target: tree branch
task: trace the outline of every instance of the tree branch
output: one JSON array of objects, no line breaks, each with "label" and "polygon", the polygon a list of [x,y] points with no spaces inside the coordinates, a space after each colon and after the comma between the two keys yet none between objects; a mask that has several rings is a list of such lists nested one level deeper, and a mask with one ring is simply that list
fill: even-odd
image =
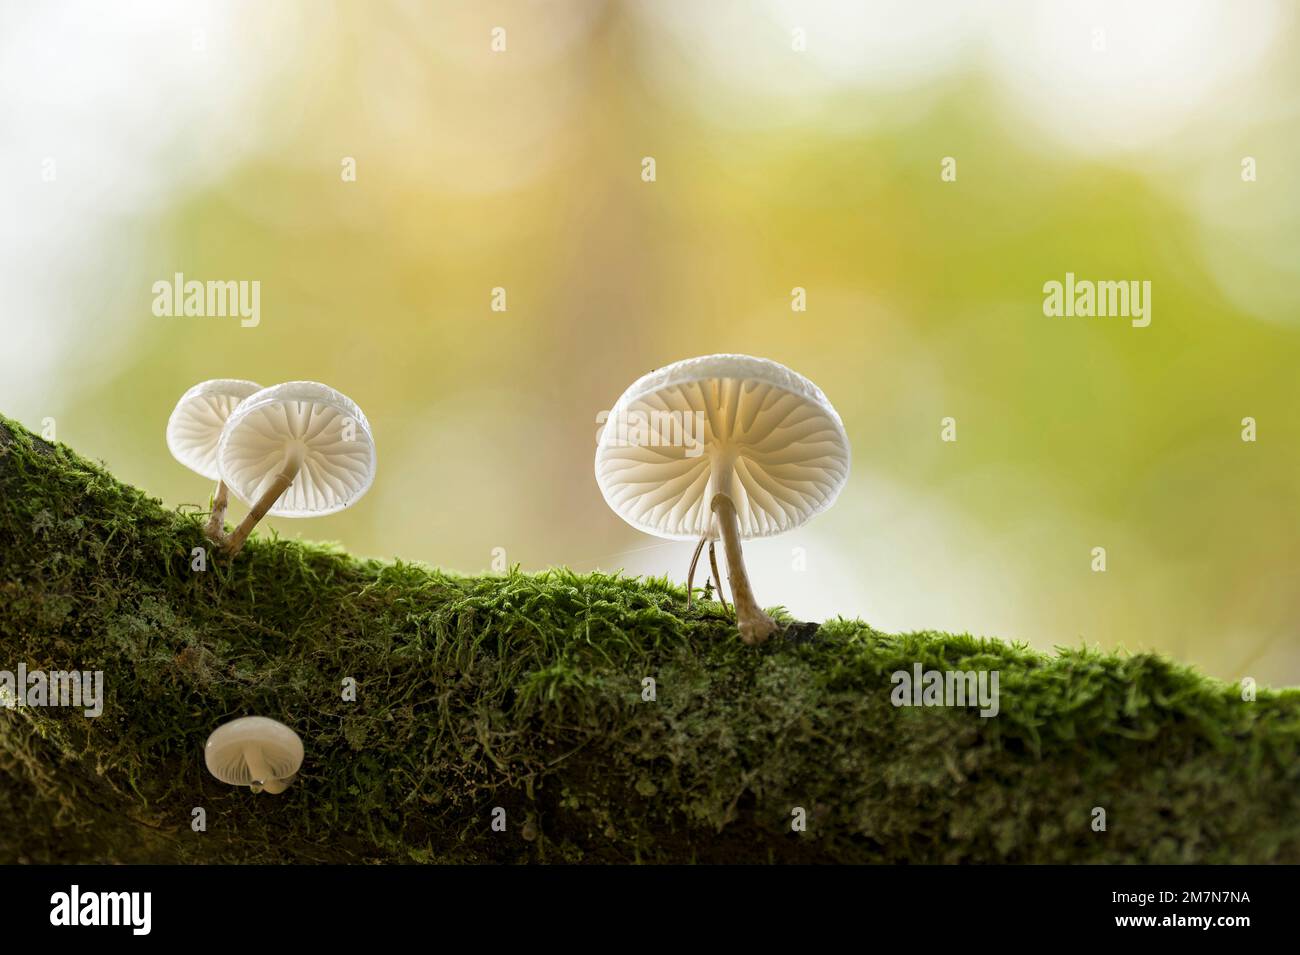
[{"label": "tree branch", "polygon": [[[50,706],[0,710],[0,862],[341,861],[1242,862],[1300,862],[1300,691],[1260,692],[1258,700],[1153,655],[1117,656],[1079,649],[1049,657],[997,641],[934,633],[889,635],[852,620],[789,630],[760,648],[742,646],[731,614],[712,601],[687,606],[684,591],[669,582],[565,571],[465,578],[411,564],[356,560],[328,546],[253,538],[233,560],[212,551],[203,534],[203,514],[171,512],[96,466],[0,417],[0,669],[104,671],[103,715]],[[283,795],[254,794],[218,783],[203,767],[207,734],[230,717],[255,714],[279,719],[299,732],[307,752],[300,777]],[[999,714],[981,718],[977,706],[894,706],[893,674],[922,670],[999,672]],[[207,570],[191,570],[193,549],[208,547]],[[346,676],[358,683],[355,703],[342,698]],[[494,807],[505,809],[506,831],[492,829]],[[198,807],[206,811],[206,832],[190,828]],[[1097,808],[1105,810],[1106,831],[1094,830]]]}]

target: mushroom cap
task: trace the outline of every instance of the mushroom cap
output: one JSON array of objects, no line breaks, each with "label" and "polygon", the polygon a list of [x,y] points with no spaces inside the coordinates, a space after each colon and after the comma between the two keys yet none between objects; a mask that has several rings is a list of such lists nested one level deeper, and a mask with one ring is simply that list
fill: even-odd
[{"label": "mushroom cap", "polygon": [[183,394],[171,414],[166,429],[167,445],[174,458],[188,468],[205,477],[216,480],[220,477],[217,461],[217,449],[224,425],[235,408],[246,398],[263,388],[259,383],[238,379],[216,379],[199,383]]},{"label": "mushroom cap", "polygon": [[267,513],[279,517],[307,517],[333,513],[349,507],[371,487],[377,465],[376,450],[369,422],[355,402],[334,389],[316,382],[294,381],[266,388],[250,396],[232,413],[220,438],[217,455],[222,478],[237,497],[249,505],[257,501],[281,470],[288,453],[301,454],[301,466],[291,484]]},{"label": "mushroom cap", "polygon": [[[848,478],[851,449],[841,419],[823,393],[811,381],[773,360],[724,353],[680,361],[641,377],[619,398],[600,435],[594,469],[605,500],[625,521],[646,532],[670,540],[695,540],[717,534],[710,504],[716,492],[727,490],[736,506],[742,539],[775,535],[797,527],[832,504]],[[663,444],[664,421],[679,429]],[[648,434],[636,431],[641,422],[649,422]]]},{"label": "mushroom cap", "polygon": [[[256,716],[235,719],[222,725],[210,734],[204,749],[205,764],[213,776],[225,783],[238,786],[250,786],[257,783],[289,783],[301,767],[304,751],[301,739],[291,728],[273,719]],[[260,754],[260,762],[270,769],[272,778],[265,780],[255,779],[249,767],[248,753],[255,748]],[[267,786],[268,790],[281,791],[285,786]]]}]

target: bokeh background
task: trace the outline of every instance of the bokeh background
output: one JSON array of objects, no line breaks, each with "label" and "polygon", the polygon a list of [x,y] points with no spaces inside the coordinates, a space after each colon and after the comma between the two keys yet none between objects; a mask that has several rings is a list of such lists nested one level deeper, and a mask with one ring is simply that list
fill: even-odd
[{"label": "bokeh background", "polygon": [[[1102,2],[480,2],[70,3],[0,3],[0,411],[36,430],[53,418],[58,438],[174,506],[204,507],[211,487],[170,459],[162,432],[173,403],[190,384],[213,377],[323,380],[356,399],[374,425],[381,470],[371,493],[348,512],[314,521],[270,521],[280,535],[340,541],[357,554],[418,560],[471,574],[489,570],[495,547],[527,571],[556,565],[683,577],[691,547],[639,535],[605,507],[591,473],[597,418],[639,374],[683,357],[732,350],[778,359],[817,381],[841,413],[855,448],[852,477],[835,508],[794,534],[752,543],[747,552],[759,597],[807,619],[858,615],[880,628],[966,631],[1032,643],[1158,649],[1224,678],[1300,684],[1300,60],[1297,6],[1265,0]],[[1153,323],[1043,316],[1043,284],[1070,271],[1082,278],[1151,280]],[[173,276],[262,282],[261,323],[153,316],[151,284]],[[1258,442],[1240,440],[1244,416],[1258,420]],[[958,441],[940,442],[943,417],[956,418]],[[1091,571],[1095,546],[1107,547],[1107,572]],[[807,289],[807,311],[791,310],[793,287]],[[941,181],[942,158],[956,159],[957,181]],[[491,310],[493,288],[506,288],[507,312]],[[1242,158],[1255,158],[1258,181],[1242,181]],[[645,156],[656,159],[656,182],[641,179]],[[344,157],[356,159],[356,182],[342,179]]]}]

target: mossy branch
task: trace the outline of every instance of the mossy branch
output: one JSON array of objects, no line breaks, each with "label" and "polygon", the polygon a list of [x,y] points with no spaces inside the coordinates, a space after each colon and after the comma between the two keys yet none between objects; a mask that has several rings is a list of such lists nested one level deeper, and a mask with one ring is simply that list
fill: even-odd
[{"label": "mossy branch", "polygon": [[[103,670],[107,686],[102,717],[57,708],[0,709],[0,862],[523,861],[1300,862],[1300,691],[1260,692],[1258,700],[1153,655],[1116,656],[1079,648],[1050,657],[996,641],[933,633],[890,635],[841,619],[799,639],[779,635],[760,648],[741,644],[731,614],[712,601],[687,608],[684,591],[665,581],[566,571],[465,578],[406,563],[356,560],[330,547],[255,538],[233,560],[212,554],[206,571],[191,570],[192,549],[207,546],[201,513],[174,513],[71,452],[0,418],[0,668]],[[274,717],[296,729],[307,748],[301,777],[282,796],[257,795],[220,784],[203,769],[203,741],[220,722],[248,713]],[[890,675],[916,663],[928,669],[1000,671],[1000,713],[983,719],[973,707],[894,707]],[[506,809],[506,831],[491,828],[493,807]],[[343,678],[357,680],[357,701],[343,700]],[[791,831],[796,806],[806,810],[806,832]],[[1093,830],[1095,806],[1106,810],[1106,831]],[[198,806],[206,812],[206,832],[190,827]],[[656,680],[656,700],[642,700],[646,677]]]}]

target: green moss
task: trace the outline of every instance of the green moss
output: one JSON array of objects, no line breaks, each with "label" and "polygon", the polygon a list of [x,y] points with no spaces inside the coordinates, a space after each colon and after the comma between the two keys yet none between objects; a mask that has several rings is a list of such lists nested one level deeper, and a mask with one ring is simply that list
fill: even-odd
[{"label": "green moss", "polygon": [[[352,861],[443,862],[780,861],[909,862],[1300,861],[1300,691],[1265,692],[1245,703],[1237,690],[1158,657],[1068,650],[1051,657],[993,640],[935,633],[892,635],[843,619],[757,649],[741,645],[729,615],[711,601],[687,610],[682,589],[668,582],[564,571],[468,578],[402,562],[361,561],[326,546],[254,538],[233,562],[218,556],[204,573],[190,570],[191,548],[204,546],[200,515],[170,512],[98,467],[0,418],[0,669],[101,669],[108,683],[103,716],[53,708],[0,710],[0,861]],[[202,743],[223,720],[250,713],[276,717],[298,730],[308,752],[301,778],[282,796],[256,795],[217,783],[203,768]],[[997,669],[1001,678],[1001,713],[988,720],[965,708],[895,708],[890,674],[915,664],[942,670]],[[790,832],[792,808],[807,810],[807,832]],[[489,827],[495,806],[507,809],[507,832]],[[191,809],[207,812],[207,832],[191,831]],[[358,701],[342,700],[342,680],[358,681]],[[1090,828],[1096,805],[1106,809],[1107,831]],[[657,701],[640,699],[646,676],[657,681]]]}]

